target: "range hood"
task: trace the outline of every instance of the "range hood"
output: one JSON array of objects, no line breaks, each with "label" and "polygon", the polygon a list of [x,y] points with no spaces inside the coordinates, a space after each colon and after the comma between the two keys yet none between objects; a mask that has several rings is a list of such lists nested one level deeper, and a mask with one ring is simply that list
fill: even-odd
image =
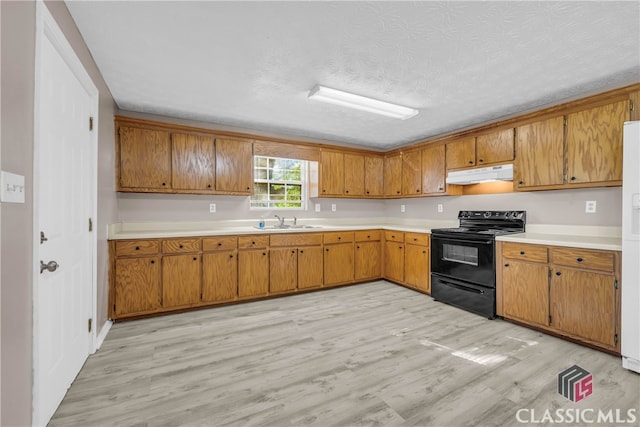
[{"label": "range hood", "polygon": [[503,165],[488,167],[449,172],[446,179],[446,184],[462,185],[479,184],[477,183],[500,181],[513,181],[513,164],[506,164],[508,165]]}]

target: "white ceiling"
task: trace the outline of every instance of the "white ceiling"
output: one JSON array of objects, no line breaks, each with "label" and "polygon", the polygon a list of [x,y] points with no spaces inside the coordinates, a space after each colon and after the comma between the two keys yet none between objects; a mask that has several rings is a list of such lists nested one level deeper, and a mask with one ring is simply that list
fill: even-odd
[{"label": "white ceiling", "polygon": [[[592,92],[640,82],[640,1],[532,2],[507,1],[338,2],[310,1],[301,2],[67,1],[67,5],[121,110],[137,111],[359,145],[384,150]],[[309,100],[306,96],[315,83],[420,109],[419,115],[403,121]]]}]

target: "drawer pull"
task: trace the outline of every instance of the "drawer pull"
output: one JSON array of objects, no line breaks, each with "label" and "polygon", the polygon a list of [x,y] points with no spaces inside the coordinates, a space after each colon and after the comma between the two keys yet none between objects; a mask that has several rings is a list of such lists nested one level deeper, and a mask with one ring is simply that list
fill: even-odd
[{"label": "drawer pull", "polygon": [[341,240],[341,236],[338,236],[338,240]]},{"label": "drawer pull", "polygon": [[211,188],[212,186],[213,185],[209,184],[208,183],[207,188]]},{"label": "drawer pull", "polygon": [[184,247],[181,243],[179,246],[180,250],[181,249]]},{"label": "drawer pull", "polygon": [[561,274],[561,272],[557,271],[555,274],[558,276],[562,275]]},{"label": "drawer pull", "polygon": [[193,257],[193,261],[197,261],[197,257]]},{"label": "drawer pull", "polygon": [[135,250],[140,250],[140,248],[141,247],[137,246],[136,245]]},{"label": "drawer pull", "polygon": [[470,160],[469,159],[468,164],[473,164],[473,162],[474,161]]},{"label": "drawer pull", "polygon": [[417,238],[413,238],[413,241],[417,241],[418,239]]},{"label": "drawer pull", "polygon": [[291,252],[292,254],[296,254],[294,253],[297,251],[293,250]]},{"label": "drawer pull", "polygon": [[253,244],[251,245],[255,245],[256,244],[255,241],[250,242]]},{"label": "drawer pull", "polygon": [[155,264],[155,260],[151,260],[150,262],[151,264]]},{"label": "drawer pull", "polygon": [[222,246],[222,244],[223,243],[219,242],[218,241],[217,246],[221,247],[219,246]]},{"label": "drawer pull", "polygon": [[423,250],[422,253],[425,254],[426,254],[426,250]]},{"label": "drawer pull", "polygon": [[370,239],[372,237],[369,235],[367,235],[367,239]]},{"label": "drawer pull", "polygon": [[504,264],[504,267],[509,267],[509,265],[511,264],[508,263]]},{"label": "drawer pull", "polygon": [[266,252],[263,252],[262,255],[265,256],[266,256]]},{"label": "drawer pull", "polygon": [[575,260],[580,263],[583,262],[583,258],[579,257]]},{"label": "drawer pull", "polygon": [[235,257],[231,254],[229,256],[229,258],[233,259],[231,258]]},{"label": "drawer pull", "polygon": [[300,253],[303,254],[304,252],[304,250],[300,250]]},{"label": "drawer pull", "polygon": [[356,249],[360,249],[360,246],[356,246]]},{"label": "drawer pull", "polygon": [[525,255],[525,251],[520,251],[520,255]]}]

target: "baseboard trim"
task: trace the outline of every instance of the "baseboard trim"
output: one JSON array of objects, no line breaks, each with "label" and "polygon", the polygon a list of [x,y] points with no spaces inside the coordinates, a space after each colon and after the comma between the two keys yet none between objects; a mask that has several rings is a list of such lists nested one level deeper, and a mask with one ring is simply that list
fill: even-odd
[{"label": "baseboard trim", "polygon": [[99,349],[106,338],[107,335],[110,330],[113,323],[111,320],[107,320],[104,324],[100,331],[99,335],[96,338],[96,345],[95,347],[96,351]]}]

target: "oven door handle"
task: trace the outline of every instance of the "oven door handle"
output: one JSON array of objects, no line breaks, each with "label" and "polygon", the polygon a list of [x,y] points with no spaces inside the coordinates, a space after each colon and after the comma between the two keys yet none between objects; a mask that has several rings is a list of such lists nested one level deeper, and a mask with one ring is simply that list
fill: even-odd
[{"label": "oven door handle", "polygon": [[484,291],[477,289],[464,286],[448,281],[444,280],[441,278],[437,279],[442,283],[448,286],[464,291],[472,293],[480,294],[484,294]]},{"label": "oven door handle", "polygon": [[433,235],[436,239],[452,241],[452,242],[463,243],[482,244],[489,245],[493,243],[493,240],[477,240],[461,239],[453,237],[446,236],[446,237],[439,235]]}]

